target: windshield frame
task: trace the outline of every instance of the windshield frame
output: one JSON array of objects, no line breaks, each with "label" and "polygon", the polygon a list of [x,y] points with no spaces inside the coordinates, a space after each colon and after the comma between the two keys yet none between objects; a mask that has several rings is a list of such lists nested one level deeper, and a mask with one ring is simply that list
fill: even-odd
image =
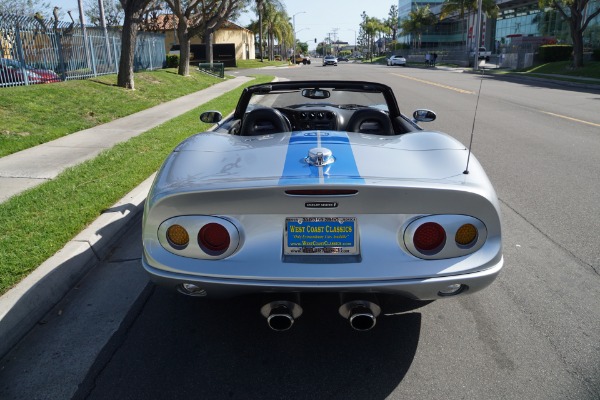
[{"label": "windshield frame", "polygon": [[[317,89],[326,88],[335,91],[344,91],[361,93],[368,93],[381,94],[386,104],[380,104],[379,106],[387,109],[390,117],[394,118],[401,115],[397,102],[392,90],[389,86],[380,83],[361,81],[330,81],[317,80],[313,81],[297,81],[275,82],[250,86],[244,89],[235,110],[233,119],[242,119],[245,113],[252,108],[250,105],[252,98],[262,94],[273,94],[291,92],[300,92],[305,89]],[[313,103],[313,101],[306,101],[306,103]]]}]

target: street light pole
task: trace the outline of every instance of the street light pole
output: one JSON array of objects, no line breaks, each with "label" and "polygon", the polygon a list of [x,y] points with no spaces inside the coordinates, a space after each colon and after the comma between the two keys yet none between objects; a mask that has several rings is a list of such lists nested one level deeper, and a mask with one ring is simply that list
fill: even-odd
[{"label": "street light pole", "polygon": [[352,29],[346,29],[354,32],[354,49],[353,54],[356,54],[357,50],[356,34],[356,30]]},{"label": "street light pole", "polygon": [[295,64],[296,48],[296,31],[295,20],[295,16],[301,14],[305,13],[307,12],[303,11],[295,14],[294,13],[292,17],[293,21],[293,53],[292,55],[293,61]]}]

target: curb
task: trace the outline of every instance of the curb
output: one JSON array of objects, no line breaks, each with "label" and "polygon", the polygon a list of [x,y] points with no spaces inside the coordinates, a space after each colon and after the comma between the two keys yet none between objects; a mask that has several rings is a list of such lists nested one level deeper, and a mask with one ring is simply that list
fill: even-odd
[{"label": "curb", "polygon": [[125,232],[129,225],[142,212],[145,199],[155,175],[153,174],[107,210],[89,226],[75,237],[53,256],[47,260],[14,287],[0,297],[0,359],[5,356],[65,295],[79,281],[108,254],[111,247],[120,237],[120,232]]}]

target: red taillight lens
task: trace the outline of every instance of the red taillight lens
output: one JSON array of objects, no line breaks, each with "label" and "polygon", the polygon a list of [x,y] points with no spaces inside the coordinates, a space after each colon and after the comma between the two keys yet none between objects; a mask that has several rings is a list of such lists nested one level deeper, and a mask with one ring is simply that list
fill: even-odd
[{"label": "red taillight lens", "polygon": [[215,223],[209,223],[202,227],[198,235],[198,242],[203,251],[211,255],[219,255],[225,252],[229,248],[230,242],[230,235],[226,228],[219,224]]},{"label": "red taillight lens", "polygon": [[422,253],[429,255],[434,254],[441,250],[446,240],[446,233],[442,226],[433,222],[427,222],[418,227],[415,232],[413,239],[413,242],[416,249]]}]

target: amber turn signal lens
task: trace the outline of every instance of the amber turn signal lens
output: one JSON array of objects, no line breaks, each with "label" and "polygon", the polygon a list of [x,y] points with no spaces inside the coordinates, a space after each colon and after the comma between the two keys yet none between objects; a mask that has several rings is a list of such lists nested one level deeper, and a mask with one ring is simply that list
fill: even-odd
[{"label": "amber turn signal lens", "polygon": [[170,245],[177,249],[182,249],[186,247],[189,242],[189,235],[187,231],[180,225],[175,224],[175,225],[170,226],[167,230],[166,234],[168,241]]},{"label": "amber turn signal lens", "polygon": [[465,224],[460,227],[456,233],[455,238],[456,243],[461,246],[470,246],[477,240],[478,232],[476,228],[473,224]]}]

